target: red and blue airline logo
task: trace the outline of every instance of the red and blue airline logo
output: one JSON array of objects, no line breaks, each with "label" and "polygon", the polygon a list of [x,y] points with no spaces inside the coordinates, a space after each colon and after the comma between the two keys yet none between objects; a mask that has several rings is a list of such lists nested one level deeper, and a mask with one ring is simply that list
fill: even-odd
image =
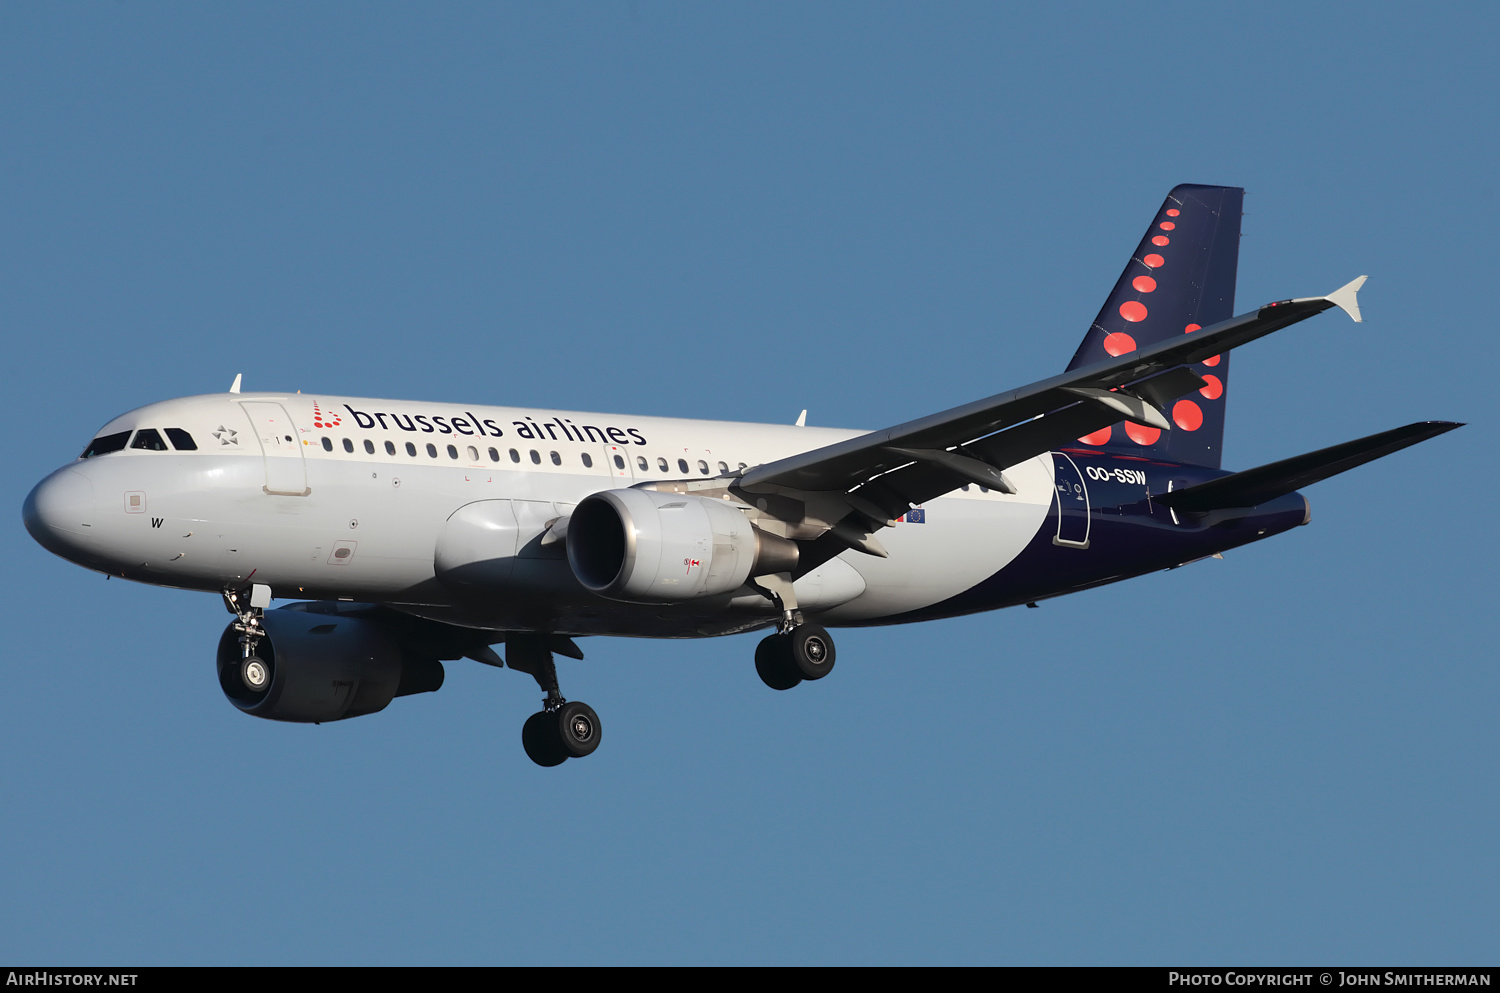
[{"label": "red and blue airline logo", "polygon": [[314,400],[313,407],[313,421],[314,427],[323,429],[338,427],[341,423],[341,416],[335,413],[328,413],[323,411],[318,403]]}]

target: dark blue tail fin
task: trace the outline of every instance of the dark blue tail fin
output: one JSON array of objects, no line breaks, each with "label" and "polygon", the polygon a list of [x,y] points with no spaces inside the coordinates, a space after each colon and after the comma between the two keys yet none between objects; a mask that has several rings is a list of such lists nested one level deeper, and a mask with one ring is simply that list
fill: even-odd
[{"label": "dark blue tail fin", "polygon": [[[1071,362],[1070,370],[1212,325],[1233,316],[1243,196],[1242,188],[1180,185],[1169,193]],[[1190,367],[1208,385],[1172,403],[1166,413],[1175,426],[1168,432],[1123,421],[1079,440],[1083,446],[1118,453],[1220,467],[1230,356],[1226,353]]]}]

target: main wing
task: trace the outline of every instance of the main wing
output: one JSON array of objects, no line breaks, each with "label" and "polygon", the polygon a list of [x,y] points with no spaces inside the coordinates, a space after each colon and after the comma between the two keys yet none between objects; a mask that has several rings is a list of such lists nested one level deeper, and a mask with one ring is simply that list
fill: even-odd
[{"label": "main wing", "polygon": [[750,492],[840,495],[855,517],[844,522],[844,545],[853,530],[867,535],[905,513],[907,509],[971,482],[1013,493],[1003,470],[1124,419],[1168,431],[1173,426],[1162,410],[1172,401],[1206,384],[1185,366],[1219,354],[1337,306],[1360,322],[1357,293],[1367,277],[1362,276],[1326,296],[1279,301],[1193,333],[942,412],[756,467],[739,479],[738,488]]}]

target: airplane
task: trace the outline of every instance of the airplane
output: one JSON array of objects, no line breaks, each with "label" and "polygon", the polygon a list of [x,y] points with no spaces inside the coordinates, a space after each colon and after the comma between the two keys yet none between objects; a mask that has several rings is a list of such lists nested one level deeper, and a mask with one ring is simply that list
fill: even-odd
[{"label": "airplane", "polygon": [[240,390],[152,403],[108,421],[77,458],[40,481],[23,503],[23,523],[43,547],[88,569],[139,582],[219,594],[232,617],[216,648],[217,677],[229,702],[252,717],[318,724],[382,711],[394,698],[440,688],[446,663],[465,658],[530,674],[546,697],[522,728],[523,750],[541,767],[592,754],[602,738],[598,714],[561,694],[554,656],[582,659],[578,637],[704,638],[772,628],[754,651],[757,674],[778,691],[827,677],[837,658],[829,628],[910,623],[1026,604],[1200,560],[1310,522],[1309,504],[1297,489],[1461,426],[1423,421],[1236,473],[1220,469],[1231,350],[1335,307],[1359,323],[1359,278],[1325,296],[1278,300],[1234,317],[1243,189],[1180,184],[1166,197],[1065,372],[1033,384],[875,431],[772,425]]}]

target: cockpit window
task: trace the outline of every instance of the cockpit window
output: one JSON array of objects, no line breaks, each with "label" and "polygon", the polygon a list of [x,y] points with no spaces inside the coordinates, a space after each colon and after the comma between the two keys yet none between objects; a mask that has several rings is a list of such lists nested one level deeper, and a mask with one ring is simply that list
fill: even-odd
[{"label": "cockpit window", "polygon": [[175,449],[179,451],[194,451],[198,448],[191,435],[185,430],[178,428],[166,428],[165,433]]},{"label": "cockpit window", "polygon": [[133,449],[156,451],[167,451],[167,444],[156,429],[140,429],[136,434],[130,446]]},{"label": "cockpit window", "polygon": [[125,448],[131,432],[127,430],[123,432],[98,436],[88,445],[80,457],[85,459],[99,455],[120,451]]}]

